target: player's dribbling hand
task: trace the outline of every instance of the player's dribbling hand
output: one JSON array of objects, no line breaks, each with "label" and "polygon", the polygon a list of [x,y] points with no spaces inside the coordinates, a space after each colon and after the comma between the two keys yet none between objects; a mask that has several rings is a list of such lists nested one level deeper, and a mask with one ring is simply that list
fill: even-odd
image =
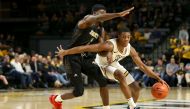
[{"label": "player's dribbling hand", "polygon": [[58,47],[57,46],[57,51],[55,51],[56,56],[55,54],[55,56],[64,57],[66,54],[66,50],[63,49],[61,45]]},{"label": "player's dribbling hand", "polygon": [[169,85],[162,79],[159,79],[158,82],[162,83],[160,84],[165,84],[168,88],[169,89],[170,89]]},{"label": "player's dribbling hand", "polygon": [[119,13],[120,17],[123,17],[127,15],[133,10],[134,10],[134,7],[132,7],[128,9]]}]

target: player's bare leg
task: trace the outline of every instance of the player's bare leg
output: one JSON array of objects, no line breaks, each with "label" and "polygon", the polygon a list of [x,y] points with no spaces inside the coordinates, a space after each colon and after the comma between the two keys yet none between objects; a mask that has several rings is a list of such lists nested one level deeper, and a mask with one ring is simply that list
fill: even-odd
[{"label": "player's bare leg", "polygon": [[103,104],[103,109],[110,109],[109,102],[109,97],[108,88],[106,87],[100,87],[100,94]]},{"label": "player's bare leg", "polygon": [[135,103],[136,103],[139,97],[141,87],[140,89],[140,87],[136,81],[134,82],[129,85],[132,95],[133,98]]},{"label": "player's bare leg", "polygon": [[131,109],[135,108],[136,106],[136,105],[133,100],[131,92],[126,82],[126,79],[123,73],[118,70],[117,69],[114,73],[114,77],[119,81],[120,88],[123,93],[125,97],[128,101],[129,106],[130,104]]}]

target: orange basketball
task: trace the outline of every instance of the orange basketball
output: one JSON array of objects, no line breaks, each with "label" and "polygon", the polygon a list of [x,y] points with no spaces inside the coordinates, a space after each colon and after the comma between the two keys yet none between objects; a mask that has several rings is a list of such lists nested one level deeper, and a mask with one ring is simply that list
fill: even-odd
[{"label": "orange basketball", "polygon": [[157,83],[155,83],[152,87],[151,92],[154,98],[159,99],[161,99],[165,98],[168,94],[169,90],[167,86],[167,85],[159,83],[158,81]]}]

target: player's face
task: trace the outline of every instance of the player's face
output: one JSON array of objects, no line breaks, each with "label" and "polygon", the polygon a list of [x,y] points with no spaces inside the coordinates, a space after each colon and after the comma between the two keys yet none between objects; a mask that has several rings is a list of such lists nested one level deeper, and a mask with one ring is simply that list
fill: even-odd
[{"label": "player's face", "polygon": [[123,32],[119,35],[118,40],[119,38],[119,43],[124,47],[126,47],[127,46],[129,42],[131,37],[131,33],[129,32]]},{"label": "player's face", "polygon": [[106,12],[106,10],[102,9],[101,9],[97,11],[96,10],[95,15],[105,14]]}]

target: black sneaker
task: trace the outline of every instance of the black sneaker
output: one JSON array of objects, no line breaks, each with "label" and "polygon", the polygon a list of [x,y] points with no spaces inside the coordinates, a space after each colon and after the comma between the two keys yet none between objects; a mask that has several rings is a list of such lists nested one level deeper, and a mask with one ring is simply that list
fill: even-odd
[{"label": "black sneaker", "polygon": [[[136,107],[133,109],[140,109],[140,107]],[[129,105],[127,108],[128,109],[130,109]]]}]

